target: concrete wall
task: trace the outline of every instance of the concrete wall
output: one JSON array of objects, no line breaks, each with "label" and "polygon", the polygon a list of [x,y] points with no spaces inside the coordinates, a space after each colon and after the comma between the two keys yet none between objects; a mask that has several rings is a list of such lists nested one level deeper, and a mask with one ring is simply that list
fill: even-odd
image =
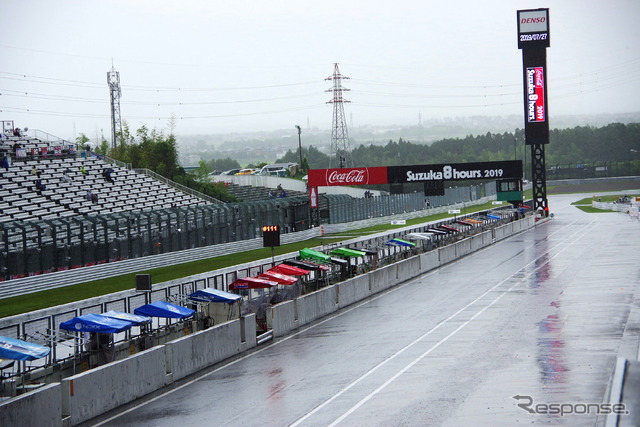
[{"label": "concrete wall", "polygon": [[467,238],[460,241],[455,244],[456,250],[456,258],[459,258],[467,255],[471,253],[471,238]]},{"label": "concrete wall", "polygon": [[[62,417],[68,416],[68,424],[76,425],[159,389],[176,380],[187,376],[256,345],[255,315],[219,325],[136,354],[126,359],[114,362],[65,379],[60,383],[52,384],[0,404],[0,426],[23,425],[18,421],[27,420],[30,425],[63,425]],[[489,231],[446,247],[410,258],[301,297],[294,301],[287,301],[272,307],[267,314],[267,320],[275,337],[285,335],[298,327],[314,321],[376,293],[394,286],[490,244],[522,230],[535,226],[535,218],[529,217],[521,221],[500,227],[493,232]]]},{"label": "concrete wall", "polygon": [[70,416],[71,426],[85,421],[161,388],[165,385],[167,376],[165,346],[159,346],[139,353],[132,357],[105,365],[62,380],[62,412]]},{"label": "concrete wall", "polygon": [[242,317],[240,320],[241,332],[241,351],[247,350],[257,346],[256,335],[257,327],[254,313]]},{"label": "concrete wall", "polygon": [[456,258],[456,249],[455,245],[450,245],[448,246],[442,247],[438,249],[439,259],[439,264],[442,265],[446,264],[455,260]]},{"label": "concrete wall", "polygon": [[398,263],[396,263],[391,265],[380,268],[370,273],[370,290],[372,294],[374,294],[384,290],[396,284],[397,275]]},{"label": "concrete wall", "polygon": [[338,294],[338,301],[339,309],[349,305],[364,299],[371,294],[369,289],[370,283],[370,275],[361,275],[336,285]]},{"label": "concrete wall", "polygon": [[440,266],[439,255],[439,251],[431,251],[431,252],[420,254],[421,263],[421,267],[422,273],[427,272]]},{"label": "concrete wall", "polygon": [[62,426],[62,416],[61,383],[53,383],[31,392],[0,403],[0,426],[7,427],[22,427],[27,425],[34,426]]},{"label": "concrete wall", "polygon": [[165,344],[168,372],[170,372],[174,381],[185,377],[240,352],[241,338],[241,329],[240,320],[234,320],[181,338]]},{"label": "concrete wall", "polygon": [[296,317],[296,301],[286,301],[271,307],[267,312],[267,326],[273,330],[273,336],[276,337],[285,335],[289,332],[297,327],[298,325]]},{"label": "concrete wall", "polygon": [[418,256],[415,256],[398,263],[397,270],[397,274],[396,283],[400,283],[416,277],[422,273],[420,260],[422,259]]}]

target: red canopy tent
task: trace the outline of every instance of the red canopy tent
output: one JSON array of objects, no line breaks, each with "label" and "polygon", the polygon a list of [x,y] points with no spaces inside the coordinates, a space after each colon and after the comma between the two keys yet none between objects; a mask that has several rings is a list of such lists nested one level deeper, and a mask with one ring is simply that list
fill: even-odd
[{"label": "red canopy tent", "polygon": [[288,285],[292,285],[299,280],[294,277],[274,272],[275,271],[268,271],[256,277],[259,278],[269,280],[276,282],[279,284]]},{"label": "red canopy tent", "polygon": [[229,285],[229,290],[246,289],[257,289],[270,288],[275,286],[279,283],[261,278],[251,277],[245,277],[247,278],[238,279],[233,282]]},{"label": "red canopy tent", "polygon": [[274,267],[267,271],[283,274],[285,275],[298,276],[306,275],[310,274],[310,271],[306,270],[296,267],[284,264],[279,265]]}]

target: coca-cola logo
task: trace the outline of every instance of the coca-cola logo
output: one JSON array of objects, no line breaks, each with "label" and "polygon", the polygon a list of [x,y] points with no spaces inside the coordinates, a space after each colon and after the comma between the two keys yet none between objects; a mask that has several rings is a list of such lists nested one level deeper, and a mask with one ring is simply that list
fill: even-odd
[{"label": "coca-cola logo", "polygon": [[332,171],[328,173],[327,181],[329,185],[347,185],[345,184],[358,185],[367,184],[368,180],[368,172],[366,168],[365,169],[337,170]]}]

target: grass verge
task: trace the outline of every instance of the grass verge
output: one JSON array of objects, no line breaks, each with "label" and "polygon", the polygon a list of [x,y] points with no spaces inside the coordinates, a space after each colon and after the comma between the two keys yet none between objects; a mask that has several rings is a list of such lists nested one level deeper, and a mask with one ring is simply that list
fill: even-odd
[{"label": "grass verge", "polygon": [[[154,283],[160,283],[189,276],[271,257],[271,248],[262,248],[245,252],[235,253],[217,257],[122,275],[104,279],[3,299],[0,305],[0,318],[37,310],[134,288],[135,274],[151,274]],[[308,240],[284,245],[274,248],[274,254],[279,255],[325,244],[337,242],[358,235],[365,235],[447,218],[453,218],[454,215],[443,213],[407,220],[406,225],[398,225],[384,224]],[[466,213],[471,213],[489,209],[495,207],[490,202],[482,205],[470,206],[465,209]]]}]

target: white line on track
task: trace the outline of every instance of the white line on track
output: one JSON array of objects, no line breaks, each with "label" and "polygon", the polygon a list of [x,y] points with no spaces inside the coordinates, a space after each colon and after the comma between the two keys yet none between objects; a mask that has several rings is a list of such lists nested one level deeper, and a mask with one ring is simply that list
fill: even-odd
[{"label": "white line on track", "polygon": [[[184,383],[168,391],[127,409],[127,410],[94,424],[96,426],[101,426],[117,419],[146,405],[155,401],[166,397],[170,394],[180,390],[225,368],[233,365],[291,339],[311,329],[323,324],[380,298],[391,292],[396,291],[434,273],[439,269],[435,269],[409,281],[369,298],[365,301],[356,304],[324,319],[312,324],[265,347],[254,351]],[[355,385],[375,370],[438,328],[445,322],[450,320],[462,311],[483,297],[505,281],[502,281],[477,298],[466,306],[459,310],[448,318],[440,322],[431,330],[375,367],[368,373],[356,380],[344,389],[297,421],[293,425],[297,425]],[[489,249],[508,241],[508,238],[482,249],[483,250]],[[571,223],[554,234],[555,234],[575,224]],[[438,268],[446,268],[456,263],[455,262]],[[568,237],[554,247],[558,246],[568,239]],[[527,267],[536,261],[535,260],[523,267]],[[513,274],[515,275],[522,270],[522,268]]]}]

